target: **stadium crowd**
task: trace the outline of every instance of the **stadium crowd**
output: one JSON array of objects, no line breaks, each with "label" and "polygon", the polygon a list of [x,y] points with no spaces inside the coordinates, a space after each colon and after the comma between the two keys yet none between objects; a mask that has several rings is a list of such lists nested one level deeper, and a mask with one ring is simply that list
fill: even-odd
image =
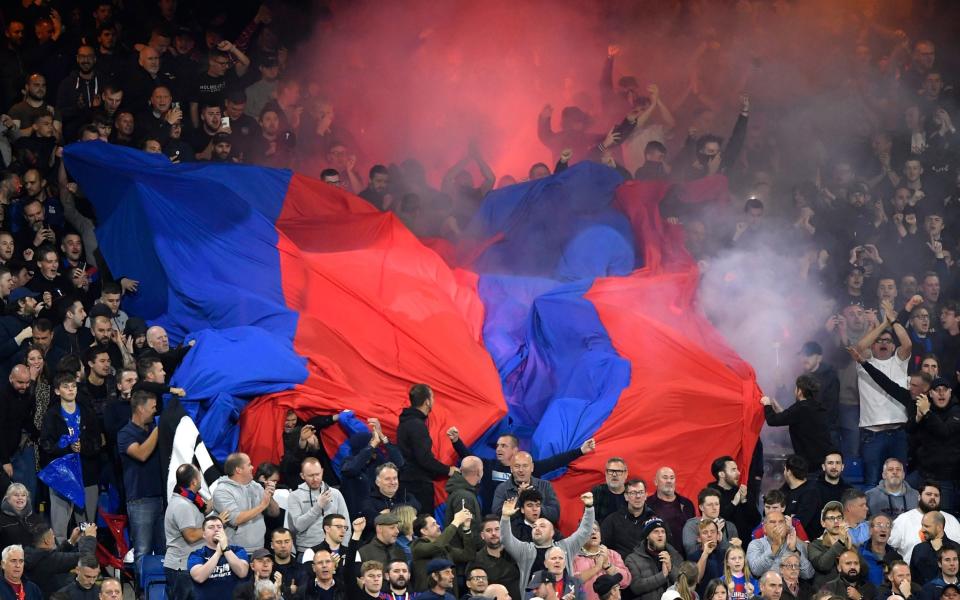
[{"label": "stadium crowd", "polygon": [[[220,13],[187,10],[173,1],[20,2],[2,8],[4,35],[0,49],[0,298],[0,360],[6,384],[0,394],[0,545],[4,600],[117,598],[122,582],[103,575],[96,513],[107,487],[118,491],[139,570],[141,557],[161,554],[169,599],[397,600],[472,597],[557,600],[960,599],[960,491],[960,408],[952,395],[960,386],[960,279],[955,279],[960,203],[954,79],[931,40],[865,16],[848,24],[842,50],[854,68],[846,90],[866,129],[855,140],[826,138],[814,176],[792,181],[770,112],[754,123],[748,96],[727,89],[727,103],[707,91],[714,39],[698,48],[689,86],[674,103],[634,75],[614,76],[622,49],[611,45],[601,69],[600,109],[565,107],[555,131],[550,105],[537,117],[537,134],[556,164],[532,164],[524,177],[496,176],[476,144],[432,187],[416,160],[360,169],[357,144],[316,81],[289,68],[292,52],[268,4],[252,7],[246,23],[224,23]],[[580,526],[567,537],[557,531],[561,504],[546,474],[603,447],[590,440],[572,452],[534,459],[511,434],[498,438],[495,459],[473,457],[454,426],[447,433],[462,459],[457,466],[436,459],[426,425],[435,399],[429,385],[413,385],[394,440],[371,417],[368,432],[350,437],[350,453],[337,475],[318,437],[341,416],[286,417],[282,462],[254,465],[243,452],[229,455],[211,497],[200,495],[203,477],[195,465],[174,465],[176,490],[167,498],[154,418],[167,398],[186,395],[169,381],[191,346],[171,347],[166,331],[122,310],[124,295],[137,292],[139,281],[111,271],[97,246],[95,213],[61,162],[63,146],[76,141],[124,145],[182,162],[246,163],[302,169],[394,213],[419,237],[457,239],[490,189],[548,176],[580,160],[600,161],[629,179],[679,181],[727,176],[735,208],[720,215],[669,198],[662,210],[668,226],[683,227],[688,250],[704,269],[731,248],[761,254],[791,248],[798,284],[818,291],[830,301],[814,336],[798,348],[797,377],[761,399],[768,426],[787,427],[794,452],[783,463],[783,486],[759,496],[731,457],[719,456],[710,467],[713,481],[692,500],[679,495],[672,465],[633,465],[609,455],[593,489],[583,491]],[[80,455],[85,507],[47,488],[37,474],[55,459]],[[437,480],[446,480],[447,507],[438,523],[433,490]],[[697,128],[727,116],[728,139]],[[863,465],[856,481],[843,477],[847,464]],[[649,482],[630,474],[657,471]],[[798,307],[819,319],[819,308]]]}]

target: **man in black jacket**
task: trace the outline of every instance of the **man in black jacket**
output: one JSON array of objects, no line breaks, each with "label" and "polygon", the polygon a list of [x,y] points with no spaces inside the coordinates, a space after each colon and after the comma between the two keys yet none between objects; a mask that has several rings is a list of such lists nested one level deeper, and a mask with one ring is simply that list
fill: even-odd
[{"label": "man in black jacket", "polygon": [[[810,341],[803,344],[800,351],[800,362],[804,374],[812,376],[819,385],[819,391],[816,397],[826,414],[826,420],[830,444],[834,447],[840,447],[839,422],[839,395],[840,385],[837,370],[831,365],[823,361],[823,348],[818,342]],[[819,464],[812,461],[811,465]]]},{"label": "man in black jacket", "polygon": [[645,482],[641,479],[632,479],[626,483],[624,495],[627,501],[626,508],[607,516],[601,525],[601,536],[604,545],[616,551],[626,558],[644,539],[644,523],[656,516],[651,508],[646,506],[647,495]]},{"label": "man in black jacket", "polygon": [[427,384],[415,384],[409,391],[410,406],[401,412],[397,434],[397,444],[405,460],[405,464],[400,475],[400,481],[404,492],[408,492],[415,497],[421,506],[422,512],[432,514],[434,510],[434,497],[433,480],[451,476],[458,469],[454,466],[448,466],[438,460],[432,450],[432,441],[426,422],[434,404],[434,393]]},{"label": "man in black jacket", "polygon": [[[483,459],[483,477],[480,482],[478,495],[484,508],[490,510],[496,489],[502,482],[511,479],[514,456],[520,451],[519,440],[514,434],[501,434],[497,439],[495,459]],[[579,457],[595,450],[596,444],[594,438],[589,438],[578,448],[541,459],[537,459],[534,463],[533,477],[538,477],[566,466]],[[459,437],[459,431],[455,426],[448,429],[447,433],[461,459],[472,454]],[[627,479],[624,472],[620,480],[620,486]],[[605,514],[615,512],[615,507]]]},{"label": "man in black jacket", "polygon": [[33,545],[25,549],[25,575],[39,586],[44,598],[49,598],[51,594],[63,587],[69,582],[71,572],[77,565],[82,556],[93,556],[95,561],[97,527],[93,523],[87,524],[82,532],[78,527],[74,529],[69,539],[57,548],[53,529],[46,523],[38,527],[35,532]]},{"label": "man in black jacket", "polygon": [[100,566],[95,555],[87,554],[81,554],[76,566],[76,578],[51,596],[51,600],[97,600],[100,592],[100,586],[96,585],[96,581],[100,573]]},{"label": "man in black jacket", "polygon": [[773,427],[789,426],[790,439],[795,453],[803,457],[809,465],[821,464],[824,457],[831,447],[828,433],[827,414],[819,399],[820,386],[817,380],[811,374],[802,374],[797,379],[794,393],[795,402],[785,410],[781,409],[774,399],[764,395],[760,400],[763,406],[766,424]]},{"label": "man in black jacket", "polygon": [[35,400],[29,391],[31,380],[29,369],[23,365],[16,365],[10,372],[8,383],[0,393],[0,463],[4,472],[0,475],[0,482],[9,485],[11,478],[25,485],[29,491],[31,499],[35,497],[36,481],[36,468],[34,462],[33,447],[30,443],[23,444],[25,434],[31,441],[36,439],[38,431],[33,422]]}]

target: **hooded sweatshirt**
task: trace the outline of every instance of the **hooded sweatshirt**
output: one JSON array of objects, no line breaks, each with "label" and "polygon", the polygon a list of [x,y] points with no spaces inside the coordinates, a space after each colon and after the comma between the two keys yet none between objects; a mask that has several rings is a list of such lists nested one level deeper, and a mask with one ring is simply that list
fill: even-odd
[{"label": "hooded sweatshirt", "polygon": [[904,480],[899,493],[891,493],[886,490],[883,480],[875,487],[865,492],[870,514],[885,514],[893,520],[899,515],[916,507],[919,500],[919,493]]},{"label": "hooded sweatshirt", "polygon": [[[345,518],[347,525],[347,529],[343,543],[348,545],[351,534],[350,526],[351,522],[346,503],[340,491],[322,482],[319,490],[311,490],[305,481],[289,495],[287,511],[287,523],[294,534],[298,553],[302,553],[319,544],[325,539],[322,523],[325,516],[329,514],[339,514]],[[320,497],[324,492],[329,492],[331,496],[329,503],[325,506],[321,505]]]},{"label": "hooded sweatshirt", "polygon": [[470,529],[474,540],[479,540],[483,514],[477,496],[477,487],[470,484],[460,472],[455,472],[444,485],[448,495],[446,513],[444,519],[444,527],[450,526],[454,516],[462,508],[468,508],[473,515]]},{"label": "hooded sweatshirt", "polygon": [[259,505],[263,497],[264,489],[260,483],[254,480],[246,484],[241,484],[231,479],[227,476],[222,476],[215,482],[216,487],[212,499],[215,510],[218,512],[229,511],[229,519],[226,525],[229,530],[228,537],[230,544],[243,547],[249,553],[263,546],[266,528],[262,512],[239,526],[235,522],[238,515]]}]

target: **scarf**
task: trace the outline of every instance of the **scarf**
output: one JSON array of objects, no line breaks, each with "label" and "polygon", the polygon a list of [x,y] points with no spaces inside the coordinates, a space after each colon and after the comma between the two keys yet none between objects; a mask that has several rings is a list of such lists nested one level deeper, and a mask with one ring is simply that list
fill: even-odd
[{"label": "scarf", "polygon": [[185,498],[197,506],[201,513],[206,513],[206,504],[203,498],[198,494],[187,488],[183,488],[177,485],[174,492]]}]

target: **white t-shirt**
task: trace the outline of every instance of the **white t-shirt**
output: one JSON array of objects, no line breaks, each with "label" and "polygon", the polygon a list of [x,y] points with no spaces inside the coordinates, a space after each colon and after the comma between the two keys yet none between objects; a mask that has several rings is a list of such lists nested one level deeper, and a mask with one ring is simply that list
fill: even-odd
[{"label": "white t-shirt", "polygon": [[[888,542],[893,547],[903,556],[904,561],[909,564],[914,547],[923,541],[921,537],[921,525],[923,514],[919,509],[915,508],[900,515],[894,520]],[[952,540],[960,540],[960,522],[952,515],[944,511],[940,511],[945,520],[945,536]]]},{"label": "white t-shirt", "polygon": [[[860,400],[860,409],[859,428],[867,427],[906,423],[907,415],[904,406],[883,391],[881,387],[870,377],[862,366],[857,365],[858,384]],[[872,358],[868,362],[887,376],[895,383],[906,389],[909,383],[907,359],[900,359],[895,352],[889,359],[883,360]]]}]

